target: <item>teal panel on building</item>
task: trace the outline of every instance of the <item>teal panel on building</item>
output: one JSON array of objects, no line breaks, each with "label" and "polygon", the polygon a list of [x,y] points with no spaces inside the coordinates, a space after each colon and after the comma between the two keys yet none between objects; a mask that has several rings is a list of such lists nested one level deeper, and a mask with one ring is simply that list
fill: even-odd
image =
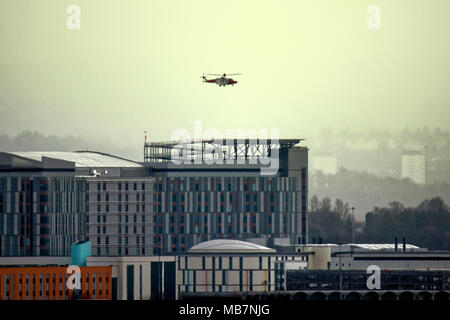
[{"label": "teal panel on building", "polygon": [[91,254],[91,241],[89,240],[85,240],[83,241],[79,241],[75,243],[73,243],[71,247],[71,251],[72,265],[82,266],[86,266],[87,264],[87,257],[92,255]]}]

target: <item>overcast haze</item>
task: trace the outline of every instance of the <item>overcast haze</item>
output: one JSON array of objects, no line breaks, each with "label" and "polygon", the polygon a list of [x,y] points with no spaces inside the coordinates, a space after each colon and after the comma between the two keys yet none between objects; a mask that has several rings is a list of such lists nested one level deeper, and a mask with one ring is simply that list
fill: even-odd
[{"label": "overcast haze", "polygon": [[[401,128],[423,126],[450,129],[450,44],[448,40],[450,4],[448,0],[423,1],[419,0],[237,1],[196,0],[192,1],[120,1],[116,0],[48,1],[0,0],[0,133],[16,134],[27,129],[61,136],[69,134],[98,139],[105,137],[142,148],[143,130],[148,130],[152,139],[169,139],[172,131],[178,128],[191,129],[195,120],[202,120],[204,128],[256,128],[279,128],[282,137],[308,137],[317,133],[322,127],[396,130]],[[237,77],[238,86],[224,88],[200,82],[202,73],[224,73],[244,73]],[[366,9],[371,3],[381,7],[382,20],[381,30],[368,30]],[[71,31],[66,28],[67,8],[72,3],[81,7],[81,29]]]}]

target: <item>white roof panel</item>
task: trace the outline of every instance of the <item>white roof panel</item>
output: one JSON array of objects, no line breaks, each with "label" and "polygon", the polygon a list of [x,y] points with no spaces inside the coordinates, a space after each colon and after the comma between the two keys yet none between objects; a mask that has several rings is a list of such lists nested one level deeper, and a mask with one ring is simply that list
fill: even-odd
[{"label": "white roof panel", "polygon": [[188,252],[215,252],[219,251],[223,252],[228,251],[233,252],[237,251],[244,252],[276,252],[276,250],[263,246],[253,243],[238,240],[226,239],[217,239],[203,242],[198,244],[190,248]]},{"label": "white roof panel", "polygon": [[74,162],[76,167],[143,167],[140,163],[125,159],[106,154],[95,152],[86,151],[72,152],[40,152],[34,151],[32,152],[7,152],[13,155],[37,161],[42,161],[42,157],[46,157],[56,159],[67,161]]},{"label": "white roof panel", "polygon": [[[364,249],[371,250],[376,250],[391,249],[395,249],[395,244],[349,244],[352,246]],[[420,249],[419,247],[411,244],[406,244],[406,249]],[[398,244],[398,248],[402,248],[402,244]]]}]

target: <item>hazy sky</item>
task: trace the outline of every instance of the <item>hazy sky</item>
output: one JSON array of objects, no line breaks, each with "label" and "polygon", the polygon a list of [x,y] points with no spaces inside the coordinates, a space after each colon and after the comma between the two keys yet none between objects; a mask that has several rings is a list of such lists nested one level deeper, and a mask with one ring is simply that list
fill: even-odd
[{"label": "hazy sky", "polygon": [[[47,134],[70,134],[101,138],[106,136],[121,142],[141,145],[144,130],[148,130],[152,139],[169,139],[174,130],[180,128],[191,129],[195,120],[203,120],[203,127],[224,130],[228,128],[279,128],[282,137],[307,137],[324,127],[340,128],[350,126],[357,129],[376,128],[393,130],[407,126],[426,126],[450,129],[450,18],[450,0],[323,0],[319,1],[165,0],[69,0],[0,0],[0,133],[16,133],[26,129],[37,130]],[[224,73],[240,73],[238,86],[221,87],[200,82],[202,73]],[[71,3],[81,7],[81,30],[68,30],[66,9]],[[366,8],[373,3],[381,8],[381,30],[368,30]]]}]

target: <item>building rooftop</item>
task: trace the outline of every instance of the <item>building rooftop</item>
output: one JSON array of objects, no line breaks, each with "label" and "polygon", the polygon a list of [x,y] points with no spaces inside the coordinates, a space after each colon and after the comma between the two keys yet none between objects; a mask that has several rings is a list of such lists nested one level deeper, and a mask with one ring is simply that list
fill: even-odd
[{"label": "building rooftop", "polygon": [[[394,250],[395,248],[395,244],[348,244],[350,245],[354,247],[355,247],[368,250]],[[420,249],[420,247],[410,244],[406,244],[406,248],[407,250],[416,249]],[[398,250],[402,250],[403,247],[402,244],[398,244]]]},{"label": "building rooftop", "polygon": [[0,152],[0,167],[19,167],[23,168],[44,167],[44,162],[55,160],[61,162],[72,163],[76,167],[143,167],[140,163],[130,160],[103,153],[91,151],[57,152],[49,152],[32,151],[28,152]]},{"label": "building rooftop", "polygon": [[200,253],[227,252],[240,253],[244,252],[248,253],[255,252],[276,253],[276,250],[263,246],[253,243],[238,240],[224,239],[219,239],[215,240],[211,240],[200,243],[190,248],[187,252],[194,253]]},{"label": "building rooftop", "polygon": [[[388,250],[392,251],[395,250],[395,244],[391,243],[379,244],[361,243],[363,244],[355,243],[345,243],[340,246],[349,248],[349,247],[358,249],[374,251],[372,250]],[[308,244],[305,246],[312,247],[332,247],[336,248],[339,247],[339,244],[329,243],[325,243],[327,244]],[[411,244],[406,244],[406,249],[409,250],[414,250],[423,249],[419,247]],[[401,251],[403,248],[403,244],[399,242],[398,246],[398,250]]]}]

